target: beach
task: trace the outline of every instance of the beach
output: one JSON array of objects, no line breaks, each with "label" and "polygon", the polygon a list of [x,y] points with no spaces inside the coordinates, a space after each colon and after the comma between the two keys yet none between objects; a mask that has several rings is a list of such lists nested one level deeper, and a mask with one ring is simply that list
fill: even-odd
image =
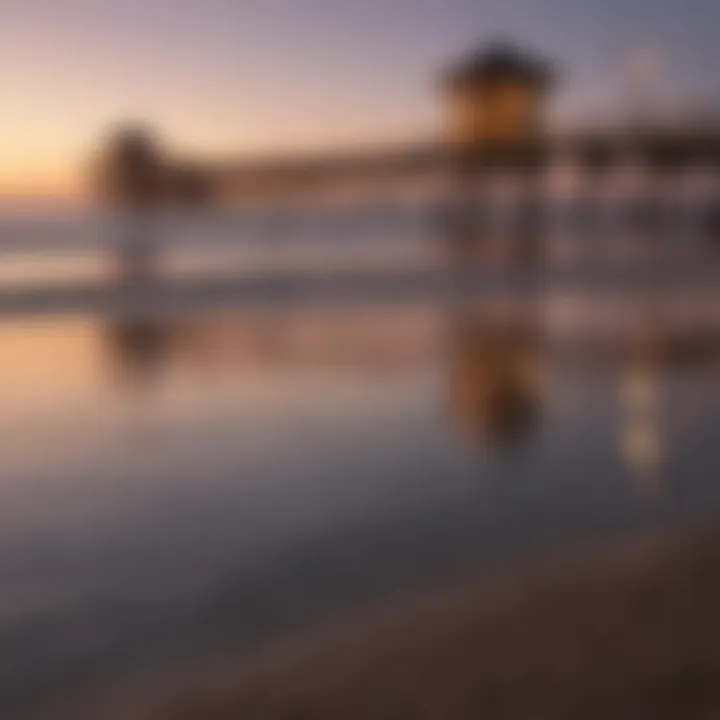
[{"label": "beach", "polygon": [[150,717],[166,720],[297,720],[301,718],[361,720],[380,718],[506,719],[645,718],[712,718],[720,712],[720,626],[715,612],[720,602],[720,530],[715,526],[699,531],[639,537],[588,558],[563,557],[525,571],[478,585],[470,585],[422,599],[414,598],[343,627],[339,624],[268,654],[265,659],[206,689],[192,691]]}]

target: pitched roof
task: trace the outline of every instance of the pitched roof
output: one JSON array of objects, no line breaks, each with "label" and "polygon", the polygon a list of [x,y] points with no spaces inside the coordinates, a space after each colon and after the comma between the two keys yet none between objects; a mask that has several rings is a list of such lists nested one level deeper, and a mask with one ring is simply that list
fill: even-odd
[{"label": "pitched roof", "polygon": [[446,86],[453,88],[460,88],[464,86],[490,82],[510,77],[514,77],[544,86],[550,82],[552,74],[548,65],[542,60],[533,57],[509,43],[503,41],[492,43],[481,48],[447,72],[444,79]]}]

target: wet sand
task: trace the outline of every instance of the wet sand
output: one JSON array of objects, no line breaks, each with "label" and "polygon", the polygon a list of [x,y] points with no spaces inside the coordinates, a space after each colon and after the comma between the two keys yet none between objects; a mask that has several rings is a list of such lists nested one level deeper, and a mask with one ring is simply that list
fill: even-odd
[{"label": "wet sand", "polygon": [[270,652],[262,660],[211,687],[189,690],[150,716],[159,720],[291,720],[441,718],[445,720],[571,718],[657,719],[720,718],[720,528],[665,536],[638,539],[592,557],[557,560],[514,576],[396,605],[362,622],[334,626],[283,649]]}]

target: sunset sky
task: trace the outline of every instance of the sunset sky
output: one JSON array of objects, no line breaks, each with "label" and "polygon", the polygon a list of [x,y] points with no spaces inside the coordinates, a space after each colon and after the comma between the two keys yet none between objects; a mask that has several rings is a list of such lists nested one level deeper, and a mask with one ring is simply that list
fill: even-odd
[{"label": "sunset sky", "polygon": [[592,3],[582,0],[0,0],[0,55],[2,99],[0,193],[64,193],[75,186],[79,161],[91,152],[109,124],[125,119],[151,120],[171,146],[209,154],[255,154],[378,142],[432,134],[439,120],[435,81],[439,69],[481,40],[503,35],[526,44],[558,63],[564,72],[555,112],[566,120],[606,112],[618,102],[623,62],[636,48],[651,48],[659,59],[662,92],[674,100],[720,98],[720,51],[717,47],[720,7],[718,0],[608,0]]}]

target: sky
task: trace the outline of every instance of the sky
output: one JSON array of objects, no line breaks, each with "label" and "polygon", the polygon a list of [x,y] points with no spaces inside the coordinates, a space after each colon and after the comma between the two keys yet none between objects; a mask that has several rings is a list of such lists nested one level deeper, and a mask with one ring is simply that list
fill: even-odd
[{"label": "sky", "polygon": [[610,113],[627,90],[627,59],[641,52],[654,58],[656,95],[669,103],[712,102],[720,98],[720,49],[716,41],[720,18],[719,0],[346,0],[0,0],[0,194],[63,193],[76,188],[82,165],[113,125],[129,119],[151,122],[170,149],[213,156],[277,154],[432,136],[441,125],[441,107],[436,78],[443,67],[484,41],[500,37],[514,40],[554,62],[560,73],[552,114],[558,122],[574,122]]}]

